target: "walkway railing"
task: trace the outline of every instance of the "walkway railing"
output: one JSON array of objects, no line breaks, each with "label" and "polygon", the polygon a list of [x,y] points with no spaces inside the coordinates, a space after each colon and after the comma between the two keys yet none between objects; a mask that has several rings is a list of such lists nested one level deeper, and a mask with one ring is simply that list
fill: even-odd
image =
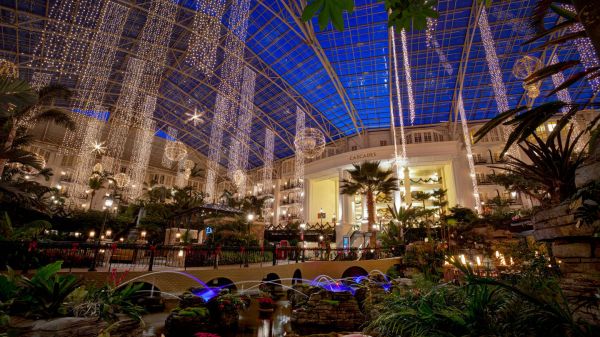
[{"label": "walkway railing", "polygon": [[376,259],[397,256],[400,252],[398,248],[385,249],[381,248],[371,249],[360,249],[356,248],[340,249],[285,247],[268,246],[264,247],[238,247],[195,245],[146,245],[123,243],[57,242],[16,241],[0,241],[0,268],[3,269],[7,266],[19,270],[27,270],[59,260],[63,261],[63,268],[69,269],[100,270],[122,269],[142,271],[148,271],[168,269],[182,269],[202,267],[215,268],[226,266],[273,265],[291,263],[300,263],[308,261],[342,261]]}]

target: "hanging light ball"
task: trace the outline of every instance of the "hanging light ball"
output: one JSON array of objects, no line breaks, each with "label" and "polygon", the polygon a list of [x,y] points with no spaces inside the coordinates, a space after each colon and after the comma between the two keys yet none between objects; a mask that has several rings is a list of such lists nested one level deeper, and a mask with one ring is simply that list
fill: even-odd
[{"label": "hanging light ball", "polygon": [[183,159],[187,155],[187,151],[186,146],[181,142],[177,141],[175,142],[168,142],[165,146],[164,152],[166,157],[170,160],[173,161],[179,161]]},{"label": "hanging light ball", "polygon": [[188,170],[190,171],[194,168],[195,164],[192,160],[187,159],[187,160],[184,161],[183,166],[184,170]]},{"label": "hanging light ball", "polygon": [[18,78],[19,74],[18,68],[16,64],[7,60],[3,59],[0,59],[0,76],[4,76],[10,78]]},{"label": "hanging light ball", "polygon": [[317,157],[322,154],[325,148],[325,138],[322,132],[315,128],[305,128],[297,134],[294,141],[294,145],[297,153],[302,156],[306,158],[313,158]]},{"label": "hanging light ball", "polygon": [[530,99],[534,99],[538,97],[540,93],[539,84],[539,82],[535,82],[537,83],[529,84],[525,84],[524,82],[523,86],[527,93],[527,95]]},{"label": "hanging light ball", "polygon": [[239,187],[244,183],[246,178],[245,173],[241,170],[235,170],[233,173],[233,181],[236,186]]},{"label": "hanging light ball", "polygon": [[96,163],[93,167],[92,171],[95,172],[103,172],[104,169],[102,164],[100,163]]},{"label": "hanging light ball", "polygon": [[114,174],[113,180],[114,180],[117,187],[119,188],[123,188],[129,184],[130,180],[129,176],[128,176],[124,173],[119,173],[115,175]]},{"label": "hanging light ball", "polygon": [[543,64],[539,58],[533,56],[525,55],[521,59],[517,60],[513,66],[512,72],[515,77],[522,80],[525,79],[538,70],[542,68]]}]

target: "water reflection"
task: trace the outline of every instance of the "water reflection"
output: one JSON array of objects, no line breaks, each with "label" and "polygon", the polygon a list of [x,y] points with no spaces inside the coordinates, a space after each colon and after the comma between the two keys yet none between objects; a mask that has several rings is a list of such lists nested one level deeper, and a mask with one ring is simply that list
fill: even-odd
[{"label": "water reflection", "polygon": [[246,311],[242,312],[240,319],[239,327],[237,332],[222,337],[231,337],[235,336],[244,337],[278,337],[283,336],[291,332],[291,321],[290,316],[291,312],[290,303],[286,300],[277,302],[277,307],[273,313],[267,313],[267,314],[260,312],[257,301],[253,300],[251,305]]}]

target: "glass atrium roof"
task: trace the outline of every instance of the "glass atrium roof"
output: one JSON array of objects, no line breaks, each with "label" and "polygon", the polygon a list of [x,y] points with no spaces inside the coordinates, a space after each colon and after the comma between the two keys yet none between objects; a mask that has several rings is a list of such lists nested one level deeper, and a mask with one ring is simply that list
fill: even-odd
[{"label": "glass atrium roof", "polygon": [[[299,21],[300,0],[251,0],[244,61],[257,75],[250,140],[249,168],[262,166],[265,128],[275,132],[275,160],[293,155],[296,105],[302,107],[306,113],[306,124],[323,130],[328,142],[369,129],[390,127],[390,102],[398,99],[389,87],[391,44],[383,2],[371,0],[356,0],[355,12],[345,15],[345,30],[339,33],[330,26],[321,31]],[[428,38],[425,31],[407,32],[407,48],[414,93],[415,111],[414,125],[432,124],[456,120],[455,98],[461,86],[468,120],[488,119],[498,114],[480,32],[476,24],[478,0],[442,0],[437,4],[440,15]],[[171,37],[155,115],[159,131],[171,126],[179,130],[178,138],[204,155],[208,155],[211,125],[224,57],[224,41],[228,33],[227,20],[236,1],[228,0],[222,24],[215,76],[207,77],[184,61],[196,4],[194,0],[174,0],[179,6],[175,26]],[[562,61],[580,58],[575,46],[558,50],[551,47],[535,50],[544,40],[532,45],[522,45],[534,33],[527,23],[536,0],[514,1],[495,1],[487,11],[510,107],[524,104],[526,98],[521,81],[512,76],[512,68],[516,60],[525,55],[535,55],[547,62],[554,53]],[[54,0],[0,0],[0,57],[13,61],[20,66],[21,74],[30,77],[35,69],[33,58]],[[146,20],[150,0],[111,0],[130,8],[126,25],[120,41],[105,98],[105,105],[111,112],[120,93],[128,58],[135,56],[140,32]],[[405,125],[411,125],[408,115],[408,94],[403,65],[400,34],[396,34],[400,89]],[[587,81],[581,81],[569,91],[573,101],[585,101],[594,97]],[[187,121],[186,113],[192,113],[195,107],[204,114],[203,122],[195,125]],[[553,89],[553,81],[545,80],[541,87],[542,93],[536,102],[549,100],[544,93]],[[62,76],[59,82],[75,88],[76,76]],[[224,144],[229,144],[232,137],[238,137],[236,129],[226,129]],[[227,165],[227,155],[221,155],[222,164]],[[576,68],[565,73],[565,77],[580,69]],[[462,87],[459,80],[463,75],[464,81]]]}]

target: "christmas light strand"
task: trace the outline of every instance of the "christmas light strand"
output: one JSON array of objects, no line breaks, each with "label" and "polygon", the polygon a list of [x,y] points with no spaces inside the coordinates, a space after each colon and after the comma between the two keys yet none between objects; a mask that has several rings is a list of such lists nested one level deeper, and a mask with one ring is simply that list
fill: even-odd
[{"label": "christmas light strand", "polygon": [[[128,12],[127,8],[111,1],[106,4],[102,11],[97,30],[90,45],[88,59],[80,74],[76,89],[76,96],[73,110],[79,112],[74,115],[76,126],[75,130],[66,130],[62,144],[62,152],[66,154],[75,154],[88,144],[83,143],[88,118],[86,114],[96,114],[100,111],[94,112],[95,107],[103,105],[105,94],[116,53],[116,48],[125,24]],[[101,118],[104,116],[96,115],[95,118]]]},{"label": "christmas light strand", "polygon": [[[583,66],[586,71],[591,68],[600,66],[600,61],[590,38],[586,37],[574,40],[573,42],[580,56],[580,61]],[[589,84],[595,93],[600,90],[600,78],[597,77],[590,79],[590,73],[586,76]],[[581,23],[577,23],[569,28],[569,32],[573,33],[585,30]],[[574,5],[562,5],[563,8],[575,14],[576,12]]]},{"label": "christmas light strand", "polygon": [[[459,113],[465,147],[467,154],[466,156],[469,168],[469,172],[473,190],[473,194],[475,202],[475,207],[478,212],[481,212],[481,202],[474,161],[472,149],[471,139],[462,96],[460,91],[457,100],[457,106]],[[453,66],[448,61],[436,40],[433,36],[433,33],[438,20],[428,18],[427,40],[432,42],[428,43],[428,48],[432,48],[435,49],[445,70],[448,75],[452,75],[454,71]]]},{"label": "christmas light strand", "polygon": [[265,129],[265,140],[264,153],[263,178],[262,176],[263,184],[263,190],[267,193],[273,193],[272,181],[273,175],[274,144],[274,132],[270,129]]},{"label": "christmas light strand", "polygon": [[471,144],[471,139],[468,127],[468,124],[464,107],[464,104],[462,96],[462,92],[459,92],[458,97],[458,106],[459,114],[461,121],[462,130],[464,142],[467,154],[467,159],[469,167],[470,176],[472,184],[473,190],[473,194],[475,202],[475,208],[479,214],[482,212],[481,202],[478,185],[476,177],[476,173],[472,149]]},{"label": "christmas light strand", "polygon": [[93,38],[96,23],[105,2],[88,0],[77,1],[67,0],[58,0],[52,5],[39,43],[34,50],[33,54],[38,59],[40,67],[52,72],[73,77],[79,72],[85,61],[89,45]]},{"label": "christmas light strand", "polygon": [[[301,206],[299,214],[300,220],[301,224],[305,219],[304,212],[304,179],[305,159],[301,153],[301,152],[296,151],[295,160],[294,175],[294,179],[300,191],[297,201]],[[298,105],[296,108],[296,126],[295,130],[297,135],[302,134],[305,128],[305,112]]]},{"label": "christmas light strand", "polygon": [[438,21],[437,19],[433,18],[427,18],[426,41],[427,48],[434,49],[444,69],[448,75],[452,75],[454,71],[453,67],[450,64],[446,55],[442,50],[439,43],[435,37],[435,33]]},{"label": "christmas light strand", "polygon": [[[250,135],[250,131],[253,114],[254,96],[255,89],[256,73],[247,67],[244,68],[244,77],[242,85],[240,106],[236,133],[238,137],[231,140],[228,167],[228,174],[231,179],[236,172],[240,171],[245,173],[247,169],[249,151]],[[240,181],[238,188],[239,195],[245,195],[246,189],[246,184]]]},{"label": "christmas light strand", "polygon": [[133,116],[137,108],[137,104],[144,76],[145,61],[135,58],[130,58],[128,61],[121,91],[107,127],[108,128],[106,141],[107,145],[107,153],[103,160],[103,164],[106,170],[110,172],[118,171],[120,164],[120,160],[123,153],[132,122]]},{"label": "christmas light strand", "polygon": [[209,153],[207,165],[207,175],[205,188],[205,192],[209,198],[215,199],[215,187],[218,174],[223,135],[224,129],[227,124],[226,117],[229,106],[228,100],[220,92],[217,96],[215,106],[215,112],[212,120],[209,147]]},{"label": "christmas light strand", "polygon": [[[509,106],[504,82],[502,76],[501,68],[499,62],[496,51],[495,44],[490,28],[488,20],[488,15],[485,7],[482,7],[478,25],[483,43],[484,49],[492,86],[495,96],[498,112],[502,113],[509,110]],[[512,126],[503,126],[504,139],[508,139],[513,130]],[[509,148],[507,152],[514,157],[518,157],[518,151],[514,145]]]},{"label": "christmas light strand", "polygon": [[[396,170],[396,177],[400,178],[402,167],[407,165],[406,139],[404,126],[404,122],[402,100],[400,89],[397,52],[396,53],[395,32],[392,26],[389,30],[391,35],[392,47],[392,66],[394,70],[394,81],[392,85],[395,84],[395,88],[397,103],[398,118],[400,126],[401,146],[401,152],[398,154],[396,141],[395,122],[393,103],[390,107],[392,126],[394,137],[395,161],[394,165]],[[398,190],[401,191],[400,179],[398,179]],[[410,191],[406,191],[406,193],[410,193]],[[401,200],[399,200],[400,204]]]},{"label": "christmas light strand", "polygon": [[[52,79],[52,74],[48,73],[35,72],[32,76],[31,85],[32,89],[38,90],[49,85]],[[39,108],[34,108],[21,118],[18,122],[19,127],[22,127],[28,130],[34,127],[35,125],[33,118],[39,111]]]},{"label": "christmas light strand", "polygon": [[186,59],[187,63],[199,70],[207,77],[212,76],[215,65],[221,27],[221,20],[225,10],[226,1],[216,0],[208,1],[195,0],[197,10],[195,14],[189,41],[188,46],[188,53]]},{"label": "christmas light strand", "polygon": [[145,98],[143,113],[145,117],[145,123],[136,128],[135,132],[129,169],[129,174],[131,181],[127,191],[128,195],[133,201],[141,196],[143,190],[143,186],[150,157],[156,124],[151,117],[155,109],[156,103],[156,97],[149,95]]},{"label": "christmas light strand", "polygon": [[403,58],[405,74],[405,78],[407,86],[407,90],[409,105],[409,113],[411,125],[414,124],[415,116],[415,102],[413,94],[413,87],[412,82],[411,71],[408,54],[406,33],[403,28],[401,31],[401,41],[403,53]]}]

